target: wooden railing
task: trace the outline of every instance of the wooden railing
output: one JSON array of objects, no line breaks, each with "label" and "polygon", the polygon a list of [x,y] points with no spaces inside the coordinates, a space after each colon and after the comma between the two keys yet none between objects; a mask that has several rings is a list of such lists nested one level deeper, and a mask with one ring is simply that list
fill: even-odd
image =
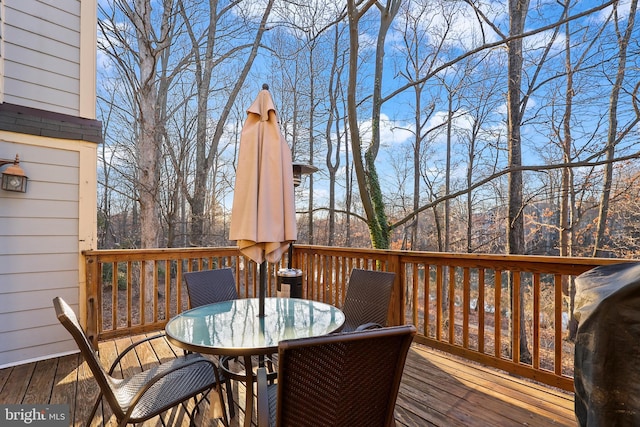
[{"label": "wooden railing", "polygon": [[[576,276],[596,266],[629,260],[611,259],[462,254],[359,249],[295,245],[291,266],[302,270],[303,297],[329,303],[341,307],[351,271],[354,267],[397,272],[388,324],[413,323],[418,329],[417,342],[490,366],[567,390],[573,390],[573,344],[567,338],[568,301],[566,291]],[[258,267],[234,247],[218,248],[131,250],[99,250],[86,252],[87,274],[87,332],[93,341],[161,329],[169,318],[189,307],[182,277],[183,272],[212,268],[231,267],[234,271],[240,297],[257,296]],[[267,295],[276,296],[278,269],[286,267],[284,258],[279,265],[268,264]],[[516,304],[512,304],[511,295],[520,295]]]}]

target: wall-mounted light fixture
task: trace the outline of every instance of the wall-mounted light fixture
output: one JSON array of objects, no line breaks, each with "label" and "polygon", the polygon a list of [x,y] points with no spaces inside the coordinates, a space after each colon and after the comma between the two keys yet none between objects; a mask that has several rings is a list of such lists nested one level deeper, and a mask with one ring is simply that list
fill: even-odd
[{"label": "wall-mounted light fixture", "polygon": [[293,177],[294,187],[298,187],[301,183],[301,179],[302,175],[311,174],[319,170],[318,168],[312,165],[297,162],[292,163],[293,169]]},{"label": "wall-mounted light fixture", "polygon": [[1,188],[7,191],[20,192],[25,193],[26,191],[28,178],[23,170],[19,165],[19,157],[17,154],[14,160],[0,159],[0,167],[10,164],[11,165],[2,172],[1,184]]}]

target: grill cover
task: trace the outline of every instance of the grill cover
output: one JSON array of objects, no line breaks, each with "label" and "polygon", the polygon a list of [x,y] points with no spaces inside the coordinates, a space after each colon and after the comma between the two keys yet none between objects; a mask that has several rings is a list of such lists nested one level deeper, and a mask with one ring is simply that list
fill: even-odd
[{"label": "grill cover", "polygon": [[576,280],[576,317],[579,323],[575,346],[574,373],[576,418],[580,426],[640,426],[640,263],[625,263],[597,267],[578,276]]}]

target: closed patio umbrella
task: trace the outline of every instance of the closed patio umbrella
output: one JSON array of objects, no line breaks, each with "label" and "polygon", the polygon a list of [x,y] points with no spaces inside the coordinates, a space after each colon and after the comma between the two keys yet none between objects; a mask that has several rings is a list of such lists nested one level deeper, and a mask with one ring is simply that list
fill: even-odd
[{"label": "closed patio umbrella", "polygon": [[291,151],[280,131],[274,104],[267,85],[263,86],[256,99],[247,111],[248,116],[241,132],[239,154],[233,200],[229,238],[236,241],[241,252],[260,265],[260,316],[264,316],[264,298],[266,291],[266,261],[274,263],[279,261],[291,242],[297,239],[297,230],[295,216],[294,191]]}]

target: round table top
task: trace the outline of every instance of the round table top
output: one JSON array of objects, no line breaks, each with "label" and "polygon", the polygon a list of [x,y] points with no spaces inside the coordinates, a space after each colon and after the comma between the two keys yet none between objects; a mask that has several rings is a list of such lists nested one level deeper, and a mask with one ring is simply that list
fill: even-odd
[{"label": "round table top", "polygon": [[265,298],[265,317],[259,317],[259,298],[238,299],[201,306],[181,313],[168,321],[165,329],[169,340],[182,348],[196,352],[223,355],[248,355],[269,354],[277,351],[278,343],[283,340],[325,335],[341,328],[345,319],[343,312],[334,306],[317,301],[295,298],[274,298]]}]

